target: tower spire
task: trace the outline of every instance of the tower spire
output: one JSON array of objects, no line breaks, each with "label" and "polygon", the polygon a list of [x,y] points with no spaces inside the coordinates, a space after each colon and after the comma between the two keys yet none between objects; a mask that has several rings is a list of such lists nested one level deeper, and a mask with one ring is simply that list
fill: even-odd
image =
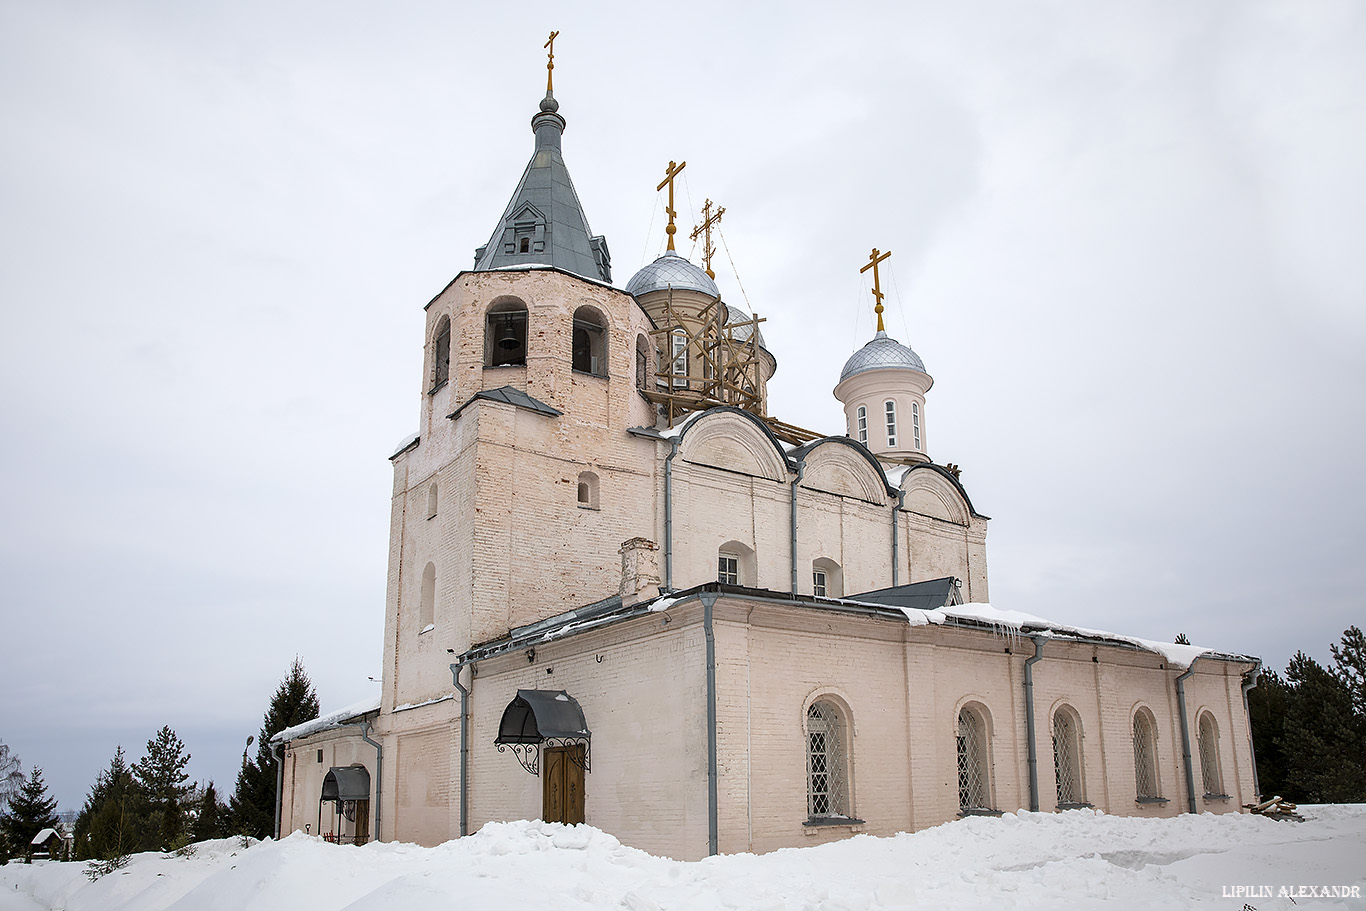
[{"label": "tower spire", "polygon": [[872,293],[876,301],[875,310],[877,317],[877,331],[881,333],[885,332],[882,314],[884,310],[882,299],[884,295],[880,290],[880,283],[877,265],[891,256],[891,251],[881,252],[875,246],[871,252],[869,262],[860,269],[860,274],[871,268],[873,270],[874,282]]},{"label": "tower spire", "polygon": [[668,237],[667,249],[675,252],[674,235],[677,231],[674,221],[676,214],[674,207],[674,179],[686,166],[686,160],[680,164],[670,161],[666,170],[666,178],[657,186],[657,190],[663,190],[667,184],[669,191],[669,198],[666,210],[669,220],[666,230]]},{"label": "tower spire", "polygon": [[718,223],[725,211],[724,207],[717,207],[715,213],[711,212],[712,202],[708,197],[702,208],[703,219],[702,223],[694,229],[689,237],[695,242],[701,234],[704,238],[702,256],[704,269],[710,278],[715,279],[715,274],[711,267],[711,261],[715,251],[711,238],[712,227]]}]

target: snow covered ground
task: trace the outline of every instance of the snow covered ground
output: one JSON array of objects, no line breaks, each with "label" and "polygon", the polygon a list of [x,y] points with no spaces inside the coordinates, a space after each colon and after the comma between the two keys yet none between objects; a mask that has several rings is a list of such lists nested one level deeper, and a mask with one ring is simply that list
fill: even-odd
[{"label": "snow covered ground", "polygon": [[[431,849],[396,843],[341,848],[302,834],[245,848],[236,840],[205,842],[192,857],[139,854],[123,869],[91,883],[80,864],[10,865],[0,869],[0,911],[133,911],[247,909],[254,911],[415,911],[459,908],[632,909],[758,909],[762,911],[827,911],[880,908],[1041,909],[1108,907],[1121,909],[1226,908],[1232,911],[1321,908],[1366,908],[1366,805],[1303,807],[1307,821],[1299,824],[1243,815],[1208,815],[1146,821],[1083,810],[962,820],[913,834],[884,838],[861,836],[825,846],[683,863],[646,855],[591,827],[528,822],[492,823],[473,836]],[[1348,897],[1312,897],[1335,886]]]}]

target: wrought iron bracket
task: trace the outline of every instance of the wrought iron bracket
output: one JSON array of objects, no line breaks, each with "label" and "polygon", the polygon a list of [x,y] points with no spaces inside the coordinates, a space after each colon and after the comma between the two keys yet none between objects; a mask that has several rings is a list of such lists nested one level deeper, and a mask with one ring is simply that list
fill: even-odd
[{"label": "wrought iron bracket", "polygon": [[539,776],[541,747],[568,747],[578,745],[583,747],[582,756],[572,750],[568,752],[568,759],[586,772],[591,772],[591,740],[587,738],[564,738],[548,737],[537,743],[501,743],[496,745],[499,752],[510,750],[524,769],[532,775]]}]

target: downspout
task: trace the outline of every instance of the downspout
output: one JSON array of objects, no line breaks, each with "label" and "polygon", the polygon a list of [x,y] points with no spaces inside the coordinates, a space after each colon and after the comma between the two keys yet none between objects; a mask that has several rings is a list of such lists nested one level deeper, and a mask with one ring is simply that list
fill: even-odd
[{"label": "downspout", "polygon": [[1202,656],[1196,656],[1185,672],[1175,679],[1181,728],[1184,767],[1189,810],[1190,814],[1198,814],[1196,801],[1191,746],[1184,686],[1184,681],[1193,674],[1195,662]]},{"label": "downspout", "polygon": [[791,568],[791,594],[796,595],[798,590],[797,526],[797,485],[803,480],[806,465],[804,460],[799,460],[796,477],[791,484],[790,513],[790,546]]},{"label": "downspout", "polygon": [[706,647],[707,726],[708,734],[708,856],[719,854],[718,839],[718,782],[715,647],[713,623],[713,608],[718,596],[713,592],[704,592],[699,595],[704,608],[703,622]]},{"label": "downspout", "polygon": [[665,458],[664,477],[664,578],[663,593],[671,593],[673,589],[673,549],[672,545],[673,533],[672,496],[672,461],[679,451],[679,437],[675,436],[670,439],[672,452]]},{"label": "downspout", "polygon": [[892,587],[899,586],[899,514],[904,506],[905,491],[898,489],[897,503],[892,512]]},{"label": "downspout", "polygon": [[1256,765],[1255,746],[1252,735],[1252,728],[1248,696],[1249,691],[1255,687],[1262,667],[1261,659],[1257,658],[1252,669],[1245,674],[1241,687],[1243,702],[1248,729],[1249,751],[1254,790],[1254,795],[1258,803],[1262,801]]},{"label": "downspout", "polygon": [[369,722],[363,722],[359,725],[361,730],[361,739],[375,748],[377,753],[375,791],[375,841],[382,842],[382,813],[383,749],[382,745],[368,736],[373,728]]},{"label": "downspout", "polygon": [[1030,812],[1039,812],[1040,806],[1037,767],[1037,751],[1032,666],[1042,659],[1042,649],[1049,636],[1035,633],[1031,638],[1035,646],[1035,654],[1024,661],[1024,674],[1027,752],[1027,763],[1029,782]]},{"label": "downspout", "polygon": [[468,748],[469,717],[468,702],[471,691],[459,682],[460,670],[469,662],[461,662],[449,665],[453,678],[453,684],[461,694],[460,745],[460,824],[459,835],[462,837],[468,834]]},{"label": "downspout", "polygon": [[[280,838],[282,822],[282,793],[283,771],[283,761],[280,751],[286,746],[284,742],[270,744],[270,750],[276,761],[277,769],[274,820],[274,838],[277,842]],[[1246,688],[1243,695],[1246,706]]]}]

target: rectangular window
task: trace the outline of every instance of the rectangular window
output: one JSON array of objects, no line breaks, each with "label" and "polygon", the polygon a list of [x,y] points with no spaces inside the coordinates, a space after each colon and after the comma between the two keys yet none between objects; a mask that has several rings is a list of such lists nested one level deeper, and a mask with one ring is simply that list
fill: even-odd
[{"label": "rectangular window", "polygon": [[914,444],[914,448],[918,451],[922,449],[921,440],[920,417],[918,407],[918,403],[912,403],[913,432]]},{"label": "rectangular window", "polygon": [[738,557],[730,554],[720,553],[718,559],[718,581],[725,584],[739,585]]},{"label": "rectangular window", "polygon": [[819,597],[827,597],[827,577],[825,571],[821,570],[813,570],[813,586],[814,594]]},{"label": "rectangular window", "polygon": [[859,442],[866,444],[868,442],[867,423],[867,409],[863,406],[857,407],[857,433]]},{"label": "rectangular window", "polygon": [[895,406],[895,401],[889,400],[885,402],[887,436],[887,444],[889,448],[895,448],[897,444],[896,438],[897,434]]},{"label": "rectangular window", "polygon": [[678,388],[686,388],[688,384],[688,364],[687,337],[685,332],[676,331],[671,335],[672,357],[671,372],[673,376],[673,387]]}]

